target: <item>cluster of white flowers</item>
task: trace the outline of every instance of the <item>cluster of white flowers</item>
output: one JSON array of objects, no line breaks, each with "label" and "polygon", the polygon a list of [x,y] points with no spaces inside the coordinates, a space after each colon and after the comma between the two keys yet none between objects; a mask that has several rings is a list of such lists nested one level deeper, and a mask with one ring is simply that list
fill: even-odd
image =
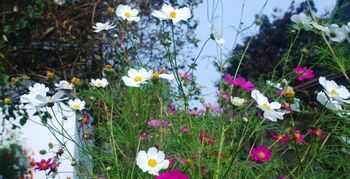
[{"label": "cluster of white flowers", "polygon": [[243,105],[246,101],[244,98],[236,97],[232,97],[231,95],[230,100],[232,104],[233,105],[238,107],[239,106]]},{"label": "cluster of white flowers", "polygon": [[[183,20],[186,20],[193,16],[192,15],[190,9],[186,7],[182,8],[176,9],[170,5],[166,4],[162,6],[161,10],[156,10],[152,12],[152,16],[156,17],[160,20],[172,20],[173,24],[175,24]],[[130,6],[126,5],[119,5],[116,10],[116,16],[120,18],[129,22],[138,22],[140,21],[140,17],[138,16],[139,12],[140,11],[136,9],[132,9]],[[93,25],[94,32],[100,32],[105,30],[107,31],[116,27],[113,23],[107,22],[103,23],[99,22],[94,26]]]},{"label": "cluster of white flowers", "polygon": [[317,101],[319,102],[327,108],[334,111],[339,114],[350,114],[350,113],[343,109],[343,104],[345,103],[350,104],[350,93],[348,89],[342,85],[338,85],[335,81],[331,80],[332,81],[326,80],[326,78],[325,77],[321,77],[319,78],[319,82],[323,87],[325,89],[317,94]]},{"label": "cluster of white flowers", "polygon": [[104,88],[110,83],[106,80],[108,79],[103,78],[101,79],[91,79],[90,84],[92,86],[99,88]]},{"label": "cluster of white flowers", "polygon": [[313,29],[313,28],[322,32],[326,34],[331,41],[336,42],[342,42],[347,39],[350,44],[350,22],[346,24],[343,24],[341,27],[337,24],[332,24],[324,26],[312,21],[312,19],[304,13],[299,13],[301,14],[296,14],[291,17],[291,20],[295,23],[293,27],[300,30],[303,29],[308,30],[306,31]]},{"label": "cluster of white flowers", "polygon": [[[63,101],[68,100],[68,97],[64,97],[66,94],[65,90],[73,90],[74,86],[74,85],[68,82],[63,80],[64,81],[61,81],[57,84],[55,84],[57,92],[53,95],[52,96],[48,96],[48,92],[51,90],[43,84],[37,83],[36,82],[33,86],[29,87],[29,93],[25,94],[20,97],[20,103],[25,104],[24,108],[27,109],[38,109],[47,105],[52,106],[56,103]],[[69,106],[74,110],[81,110],[85,109],[85,101],[79,100],[81,99],[77,99],[73,100],[71,98],[68,102]]]}]

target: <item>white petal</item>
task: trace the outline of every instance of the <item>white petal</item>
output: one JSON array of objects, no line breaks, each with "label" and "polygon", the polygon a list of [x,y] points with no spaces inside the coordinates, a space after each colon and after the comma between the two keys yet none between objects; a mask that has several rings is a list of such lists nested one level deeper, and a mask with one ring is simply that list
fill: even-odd
[{"label": "white petal", "polygon": [[168,15],[169,17],[170,12],[175,11],[175,9],[170,5],[166,4],[162,6],[162,12]]},{"label": "white petal", "polygon": [[338,111],[342,110],[342,107],[341,106],[337,101],[328,99],[325,93],[323,92],[319,92],[317,95],[317,101],[319,102],[327,108],[334,111]]},{"label": "white petal", "polygon": [[158,163],[163,162],[165,158],[165,155],[163,151],[159,151],[155,159]]},{"label": "white petal", "polygon": [[137,16],[139,12],[137,9],[132,9],[130,12],[132,16]]},{"label": "white petal", "polygon": [[148,149],[147,155],[149,159],[156,159],[157,157],[158,152],[156,148],[154,147],[152,147]]},{"label": "white petal", "polygon": [[154,11],[153,11],[151,15],[158,18],[160,20],[164,20],[169,19],[168,16],[166,16],[163,12],[156,10]]},{"label": "white petal", "polygon": [[139,87],[139,84],[135,82],[132,78],[127,77],[123,76],[125,77],[122,77],[122,79],[124,82],[126,86],[135,87]]},{"label": "white petal", "polygon": [[128,72],[128,76],[133,79],[137,76],[139,76],[139,71],[138,71],[135,69],[129,69]]},{"label": "white petal", "polygon": [[273,109],[280,109],[281,108],[281,104],[277,102],[272,102],[271,104],[270,102],[270,107]]},{"label": "white petal", "polygon": [[347,90],[344,86],[340,86],[340,88],[338,88],[337,92],[338,92],[340,97],[344,99],[348,99],[350,97],[350,93],[348,89]]}]

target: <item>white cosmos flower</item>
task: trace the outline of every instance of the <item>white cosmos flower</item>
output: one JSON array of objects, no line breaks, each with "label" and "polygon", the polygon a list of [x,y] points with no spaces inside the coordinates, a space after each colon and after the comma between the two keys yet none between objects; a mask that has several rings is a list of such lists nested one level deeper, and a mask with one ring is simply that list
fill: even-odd
[{"label": "white cosmos flower", "polygon": [[164,5],[163,5],[161,10],[156,10],[152,12],[152,16],[156,17],[160,20],[172,20],[173,24],[175,24],[181,21],[181,20],[185,20],[189,19],[192,15],[190,9],[187,7],[176,9],[175,9],[170,5],[166,4]]},{"label": "white cosmos flower", "polygon": [[55,102],[59,102],[68,99],[66,98],[61,98],[63,97],[65,93],[63,91],[59,91],[57,92],[52,96],[48,96],[40,94],[37,94],[35,98],[37,101],[37,103],[33,106],[38,107],[39,107],[55,103]]},{"label": "white cosmos flower", "polygon": [[137,9],[131,9],[131,7],[127,5],[120,5],[117,7],[116,14],[116,15],[124,20],[126,20],[130,22],[135,21],[135,22],[139,22],[140,21],[140,17],[137,16],[139,12]]},{"label": "white cosmos flower", "polygon": [[72,100],[72,99],[68,101],[69,106],[73,109],[76,110],[81,110],[85,109],[85,101],[78,99],[76,99]]},{"label": "white cosmos flower", "polygon": [[101,79],[91,79],[90,85],[94,86],[98,88],[103,88],[105,87],[110,83],[106,80],[108,79],[103,78]]},{"label": "white cosmos flower", "polygon": [[154,80],[155,79],[159,79],[159,78],[171,81],[174,79],[174,75],[173,74],[169,74],[163,73],[159,74],[158,72],[154,72],[152,76]]},{"label": "white cosmos flower", "polygon": [[347,25],[343,25],[342,28],[343,29],[345,34],[346,34],[346,38],[350,44],[350,23],[349,21]]},{"label": "white cosmos flower", "polygon": [[218,46],[222,48],[224,43],[225,43],[225,41],[220,35],[215,28],[215,25],[212,23],[210,23],[209,26],[211,33],[213,39],[214,37],[214,39]]},{"label": "white cosmos flower", "polygon": [[57,89],[68,90],[72,90],[74,86],[73,84],[68,82],[68,81],[63,80],[61,81],[57,84],[55,84],[56,88]]},{"label": "white cosmos flower", "polygon": [[312,29],[311,22],[311,18],[304,13],[303,12],[301,13],[292,15],[291,18],[291,22],[292,20],[295,24],[296,23],[293,27],[300,30],[300,29],[304,29],[307,30],[307,31]]},{"label": "white cosmos flower", "polygon": [[325,92],[322,92],[322,91],[317,94],[317,101],[319,102],[327,108],[333,111],[338,112],[343,110],[341,104],[337,101],[328,97]]},{"label": "white cosmos flower", "polygon": [[64,5],[65,1],[66,0],[54,0],[55,3],[61,6]]},{"label": "white cosmos flower", "polygon": [[136,163],[143,172],[147,172],[150,174],[155,175],[159,175],[158,171],[159,172],[162,169],[167,169],[169,165],[169,160],[165,160],[165,155],[163,151],[159,151],[159,153],[155,147],[150,147],[152,148],[149,148],[147,153],[144,151],[139,151],[136,158]]},{"label": "white cosmos flower", "polygon": [[147,83],[147,79],[148,80],[152,78],[153,71],[151,70],[147,71],[147,70],[143,68],[139,70],[133,69],[129,69],[128,72],[128,76],[123,76],[122,79],[127,86],[134,87],[139,87],[141,83],[142,84]]},{"label": "white cosmos flower", "polygon": [[276,122],[278,118],[279,119],[282,120],[285,113],[286,112],[278,111],[281,107],[281,104],[277,102],[272,102],[270,103],[267,98],[263,95],[257,90],[253,90],[251,93],[251,97],[257,102],[259,108],[263,110],[264,111],[264,115],[263,113],[264,118],[271,120],[271,121]]},{"label": "white cosmos flower", "polygon": [[325,32],[327,36],[328,36],[331,41],[337,42],[341,42],[345,40],[347,36],[347,35],[344,29],[339,27],[337,24],[332,24],[328,26]]},{"label": "white cosmos flower", "polygon": [[292,110],[296,112],[300,112],[300,99],[296,98],[294,98],[294,100],[292,104],[290,106]]},{"label": "white cosmos flower", "polygon": [[335,81],[331,80],[331,81],[325,79],[327,78],[323,77],[320,77],[319,79],[319,83],[324,87],[325,91],[325,92],[329,98],[337,100],[341,102],[343,102],[350,103],[350,102],[349,100],[346,99],[350,98],[350,93],[348,89],[347,89],[342,85],[338,85]]},{"label": "white cosmos flower", "polygon": [[101,23],[102,22],[97,22],[95,26],[92,26],[94,30],[94,32],[95,32],[97,33],[102,31],[105,30],[106,30],[106,31],[114,28],[117,27],[109,22]]},{"label": "white cosmos flower", "polygon": [[29,93],[27,94],[22,95],[20,98],[20,102],[23,103],[29,104],[33,106],[37,105],[39,102],[38,100],[37,102],[36,96],[39,94],[43,95],[47,96],[46,95],[49,90],[44,84],[36,83],[31,87],[29,87]]},{"label": "white cosmos flower", "polygon": [[239,106],[240,106],[245,103],[245,99],[237,97],[232,97],[231,95],[230,100],[232,104],[233,105],[238,107]]}]

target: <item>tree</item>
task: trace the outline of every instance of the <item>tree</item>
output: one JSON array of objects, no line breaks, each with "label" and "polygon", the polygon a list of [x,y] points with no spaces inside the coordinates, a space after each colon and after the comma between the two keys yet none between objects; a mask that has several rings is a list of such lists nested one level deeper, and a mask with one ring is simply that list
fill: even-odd
[{"label": "tree", "polygon": [[[252,36],[246,37],[242,45],[238,45],[232,52],[230,60],[230,64],[225,71],[228,73],[233,74],[236,70],[237,65],[238,67],[239,60],[249,42],[251,43],[245,55],[245,58],[242,65],[239,70],[240,75],[251,78],[257,78],[264,74],[270,74],[283,58],[291,61],[291,68],[296,66],[302,55],[308,65],[314,63],[317,59],[313,57],[314,53],[309,53],[311,49],[315,49],[313,46],[314,42],[320,42],[319,38],[311,32],[301,31],[300,32],[296,41],[288,57],[284,56],[288,50],[292,41],[295,37],[297,32],[291,33],[291,16],[295,13],[305,12],[308,11],[308,6],[306,2],[302,3],[296,9],[293,1],[288,11],[281,17],[273,16],[273,22],[266,16],[261,17],[262,22],[258,34]],[[276,68],[277,72],[277,77],[281,77],[283,68],[283,64],[281,64]],[[316,10],[311,0],[311,2],[315,12]]]},{"label": "tree", "polygon": [[[169,27],[170,23],[161,24],[157,19],[151,16],[151,12],[156,9],[160,9],[165,2],[163,1],[109,0],[87,1],[89,0],[75,1],[67,1],[61,6],[52,1],[40,0],[29,0],[14,1],[6,0],[1,4],[0,15],[2,19],[0,22],[2,37],[0,41],[0,52],[4,60],[1,61],[1,66],[5,67],[7,74],[14,75],[24,73],[36,80],[42,80],[45,76],[47,70],[53,71],[58,75],[64,78],[69,78],[73,76],[78,76],[82,78],[86,78],[94,76],[100,76],[104,64],[109,62],[118,67],[123,59],[121,54],[127,55],[128,60],[134,61],[139,57],[144,64],[150,64],[154,66],[164,65],[164,58],[165,54],[161,47],[160,41],[165,39],[170,38],[170,33],[160,33],[163,26]],[[198,23],[192,18],[191,20],[176,26],[175,31],[177,39],[177,45],[179,48],[178,55],[185,54],[186,46],[196,46],[198,40],[195,38],[194,31]],[[123,22],[115,17],[114,11],[119,4],[127,4],[140,10],[141,19],[141,23],[129,23]],[[92,26],[97,22],[104,22],[109,20],[115,23],[120,22],[115,30],[109,32],[104,35],[98,34],[92,32]],[[193,10],[202,0],[189,1],[185,2],[172,0],[171,3],[177,6],[188,6]],[[113,38],[113,34],[118,34],[117,39]]]}]

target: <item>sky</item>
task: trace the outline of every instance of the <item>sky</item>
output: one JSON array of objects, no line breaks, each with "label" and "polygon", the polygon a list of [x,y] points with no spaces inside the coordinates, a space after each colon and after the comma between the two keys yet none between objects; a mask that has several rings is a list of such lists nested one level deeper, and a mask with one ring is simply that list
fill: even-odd
[{"label": "sky", "polygon": [[[221,7],[219,7],[215,17],[215,26],[218,32],[223,32],[223,38],[226,40],[223,48],[224,57],[232,49],[235,36],[235,27],[237,28],[239,24],[243,0],[222,0],[224,5],[223,8],[223,16],[221,11]],[[203,58],[199,60],[198,69],[194,74],[197,78],[197,83],[204,86],[202,90],[203,96],[207,101],[205,102],[216,103],[217,88],[214,86],[215,82],[219,80],[220,75],[213,65],[213,59],[209,58]],[[207,16],[207,2],[211,5],[215,0],[203,0],[203,4],[201,4],[193,11],[194,18],[199,20],[199,25],[196,30],[196,35],[201,41],[198,46],[201,47],[210,34],[209,23]],[[242,21],[244,26],[251,24],[254,20],[255,16],[262,8],[266,0],[245,0],[245,4],[244,8]],[[273,14],[273,11],[276,7],[282,10],[281,15],[287,10],[290,5],[291,0],[268,0],[266,6],[263,10],[263,14],[270,16]],[[318,11],[318,16],[332,10],[337,0],[315,0],[315,4]],[[212,56],[217,54],[216,42],[211,41],[206,46],[201,55],[201,57]],[[252,35],[259,30],[252,28],[243,33],[238,39],[238,44],[244,36]],[[304,0],[296,0],[296,4],[300,4]],[[191,105],[199,107],[199,103],[194,103]],[[199,48],[195,53],[196,55],[199,51]],[[222,16],[223,18],[221,23]]]},{"label": "sky", "polygon": [[[221,12],[217,11],[215,24],[219,32],[222,30],[225,41],[223,49],[224,54],[227,54],[232,48],[235,34],[234,27],[237,27],[239,23],[239,19],[243,0],[222,0],[224,4],[223,11],[223,23],[221,27]],[[39,155],[38,151],[44,148],[47,148],[47,143],[51,141],[55,143],[54,139],[47,129],[32,122],[30,120],[24,127],[22,131],[27,145],[35,154],[34,156],[37,161],[50,156],[50,154],[43,156]],[[217,90],[213,84],[219,79],[219,72],[217,72],[213,65],[213,60],[206,58],[204,58],[199,60],[198,70],[194,73],[197,78],[198,83],[204,86],[202,91],[204,95],[203,96],[208,102],[215,103],[216,99],[216,92]],[[207,17],[207,0],[202,0],[205,2],[192,12],[195,19],[199,20],[199,25],[196,31],[196,35],[201,41],[199,47],[203,45],[204,41],[208,38],[210,33],[209,24]],[[244,24],[249,24],[253,22],[255,14],[260,11],[265,1],[263,0],[246,0],[246,2],[242,20]],[[290,0],[269,0],[263,12],[265,14],[270,15],[273,13],[273,9],[277,7],[285,11],[289,5]],[[336,1],[337,0],[316,0],[316,6],[321,14],[326,11],[332,9]],[[60,178],[72,177],[72,168],[69,161],[62,161]],[[202,53],[201,57],[216,55],[217,51],[216,44],[214,41],[210,41]],[[74,118],[72,115],[72,119],[66,120],[71,122],[67,124],[67,129],[70,129],[73,133],[75,128]],[[44,174],[41,172],[35,172],[35,179],[45,178]],[[239,43],[242,37],[256,33],[256,31],[248,30],[239,39]],[[198,54],[199,48],[193,53]],[[296,0],[297,4],[301,2],[301,0]],[[70,143],[69,148],[74,147]],[[209,2],[213,2],[215,0],[208,0]]]}]

